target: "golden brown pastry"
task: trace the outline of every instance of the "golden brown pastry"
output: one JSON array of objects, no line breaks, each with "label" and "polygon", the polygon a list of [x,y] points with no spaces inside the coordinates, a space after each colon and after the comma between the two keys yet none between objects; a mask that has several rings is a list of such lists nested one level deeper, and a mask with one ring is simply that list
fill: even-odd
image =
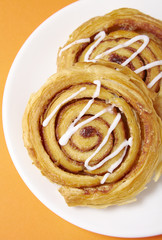
[{"label": "golden brown pastry", "polygon": [[127,203],[134,200],[137,194],[141,192],[156,171],[156,181],[161,173],[160,167],[157,167],[160,161],[160,153],[162,149],[162,124],[160,119],[156,113],[153,106],[150,92],[140,78],[128,68],[114,63],[106,63],[103,61],[99,63],[78,63],[74,66],[63,70],[51,76],[47,82],[41,87],[39,91],[31,96],[25,111],[23,119],[23,135],[24,143],[34,163],[41,171],[44,175],[52,181],[61,185],[60,192],[69,206],[79,206],[104,207],[116,204],[118,205]]},{"label": "golden brown pastry", "polygon": [[74,65],[77,62],[83,62],[94,61],[97,59],[103,59],[111,62],[115,62],[124,66],[127,66],[141,77],[151,91],[156,92],[157,94],[154,104],[158,114],[162,117],[162,71],[162,21],[153,18],[135,9],[125,8],[121,9],[115,10],[103,16],[95,17],[84,23],[79,27],[70,35],[69,39],[62,49],[61,47],[58,54],[57,66],[58,64],[58,70]]}]

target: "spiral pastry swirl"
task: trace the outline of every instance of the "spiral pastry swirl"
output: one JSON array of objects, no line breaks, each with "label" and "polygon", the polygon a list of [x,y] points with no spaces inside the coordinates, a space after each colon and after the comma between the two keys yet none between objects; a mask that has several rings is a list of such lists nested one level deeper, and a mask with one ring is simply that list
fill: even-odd
[{"label": "spiral pastry swirl", "polygon": [[147,86],[151,91],[157,93],[155,99],[155,107],[158,113],[162,117],[162,65],[162,22],[138,11],[139,10],[125,8],[119,9],[100,17],[93,18],[83,24],[79,27],[70,35],[69,39],[63,48],[59,49],[57,65],[59,70],[73,65],[77,62],[81,62],[96,61],[96,59],[103,59],[111,62],[115,62],[121,65],[129,67],[133,71],[140,76]]},{"label": "spiral pastry swirl", "polygon": [[[104,61],[99,63],[78,63],[74,66],[70,68],[57,73],[49,78],[39,91],[31,96],[25,111],[23,119],[23,135],[24,143],[35,165],[40,169],[42,173],[52,181],[62,185],[59,191],[64,197],[69,206],[86,206],[103,207],[116,204],[123,204],[128,202],[135,198],[138,193],[142,191],[153,175],[159,163],[160,152],[162,144],[161,121],[154,109],[149,91],[139,77],[128,68],[120,66],[114,63],[105,63]],[[156,173],[157,179],[160,175],[160,168]]]}]

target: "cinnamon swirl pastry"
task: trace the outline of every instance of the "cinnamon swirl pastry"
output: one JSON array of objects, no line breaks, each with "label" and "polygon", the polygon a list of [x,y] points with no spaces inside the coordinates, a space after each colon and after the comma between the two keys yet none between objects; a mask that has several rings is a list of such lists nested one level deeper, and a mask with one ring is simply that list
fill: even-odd
[{"label": "cinnamon swirl pastry", "polygon": [[160,119],[154,109],[149,91],[139,77],[128,68],[114,63],[105,63],[104,61],[99,63],[78,63],[68,69],[65,69],[51,76],[47,82],[41,87],[39,91],[31,96],[25,111],[23,119],[23,135],[24,143],[34,163],[41,171],[44,175],[52,181],[61,185],[60,192],[69,206],[81,206],[104,207],[116,204],[125,204],[135,199],[136,195],[142,191],[150,180],[156,170],[156,180],[161,175],[161,170],[159,166],[160,158],[160,152],[162,148],[162,124]]},{"label": "cinnamon swirl pastry", "polygon": [[77,62],[87,62],[91,61],[94,62],[98,59],[102,59],[120,64],[128,67],[142,78],[145,83],[150,90],[151,91],[156,92],[155,107],[162,119],[162,71],[162,21],[153,18],[134,9],[123,8],[121,9],[115,10],[103,16],[95,17],[84,23],[79,27],[70,35],[69,39],[62,49],[61,47],[58,54],[57,66],[58,64],[58,70],[74,65]]}]

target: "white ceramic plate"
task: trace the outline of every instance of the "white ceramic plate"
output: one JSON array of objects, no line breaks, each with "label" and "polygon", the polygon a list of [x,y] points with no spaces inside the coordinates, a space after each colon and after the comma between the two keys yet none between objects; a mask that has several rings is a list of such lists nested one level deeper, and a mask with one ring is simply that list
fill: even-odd
[{"label": "white ceramic plate", "polygon": [[49,18],[35,30],[25,43],[19,52],[10,70],[6,84],[3,102],[3,122],[5,137],[10,154],[15,166],[25,183],[40,201],[55,213],[66,220],[82,228],[101,234],[122,237],[141,237],[162,234],[162,210],[161,206],[162,200],[162,178],[156,185],[153,181],[148,185],[148,189],[141,193],[138,197],[138,201],[128,205],[118,207],[115,206],[100,210],[80,207],[69,208],[64,201],[57,190],[57,185],[53,184],[41,175],[40,171],[33,165],[31,160],[28,156],[27,152],[23,145],[21,123],[24,110],[31,93],[39,89],[46,79],[56,71],[56,57],[58,48],[64,44],[68,38],[69,34],[82,23],[90,18],[98,15],[102,15],[108,12],[121,7],[131,7],[136,8],[159,19],[161,18],[161,0],[147,1],[149,0],[115,0],[111,1],[105,0],[85,0],[76,2],[66,7]]}]

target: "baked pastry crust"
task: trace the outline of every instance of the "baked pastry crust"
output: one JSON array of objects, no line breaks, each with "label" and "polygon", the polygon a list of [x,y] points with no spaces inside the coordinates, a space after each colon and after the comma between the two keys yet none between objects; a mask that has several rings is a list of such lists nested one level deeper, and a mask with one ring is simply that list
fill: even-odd
[{"label": "baked pastry crust", "polygon": [[[154,105],[160,117],[162,118],[162,81],[161,79],[162,75],[161,70],[162,72],[162,21],[151,17],[135,9],[127,8],[122,8],[113,11],[103,16],[99,16],[91,19],[80,26],[70,35],[68,41],[63,47],[59,49],[57,63],[58,71],[65,68],[72,66],[77,62],[92,61],[101,54],[100,58],[111,62],[115,62],[122,65],[127,59],[141,47],[144,39],[142,38],[137,40],[128,46],[115,50],[109,54],[101,55],[106,51],[122,44],[124,44],[135,37],[146,36],[149,40],[148,44],[144,48],[139,54],[126,64],[131,70],[136,72],[143,80],[152,92],[156,92],[156,98],[154,102]],[[160,63],[147,69],[144,69],[139,72],[136,70],[151,63],[159,62]],[[69,46],[71,44],[80,39],[85,40],[85,41]],[[154,84],[149,84],[159,75],[159,80]]]},{"label": "baked pastry crust", "polygon": [[[63,70],[55,74],[49,78],[39,91],[32,95],[29,101],[24,114],[22,123],[24,144],[28,151],[34,163],[41,171],[44,175],[52,181],[61,185],[60,192],[69,206],[89,206],[98,208],[118,204],[116,205],[124,204],[135,200],[136,195],[142,191],[153,175],[156,171],[156,181],[161,174],[160,159],[160,153],[162,149],[162,123],[155,111],[152,102],[152,95],[140,78],[128,68],[114,63],[108,63],[104,61],[96,63],[78,63],[74,66]],[[75,123],[70,132],[73,131],[75,126],[82,124],[68,139],[67,143],[63,144],[60,140],[74,121]],[[116,126],[110,133],[108,140],[102,148],[95,154],[96,150],[104,140],[107,133],[114,123],[117,116],[121,116]],[[124,143],[128,143],[116,155],[103,163],[100,167],[93,169],[98,164],[117,150]],[[111,172],[106,172],[120,159],[120,164]],[[86,108],[84,114],[76,121],[80,113]],[[95,116],[93,121],[82,123]],[[88,162],[86,160],[94,154],[94,157]],[[99,115],[95,115],[102,111],[106,111]]]}]

